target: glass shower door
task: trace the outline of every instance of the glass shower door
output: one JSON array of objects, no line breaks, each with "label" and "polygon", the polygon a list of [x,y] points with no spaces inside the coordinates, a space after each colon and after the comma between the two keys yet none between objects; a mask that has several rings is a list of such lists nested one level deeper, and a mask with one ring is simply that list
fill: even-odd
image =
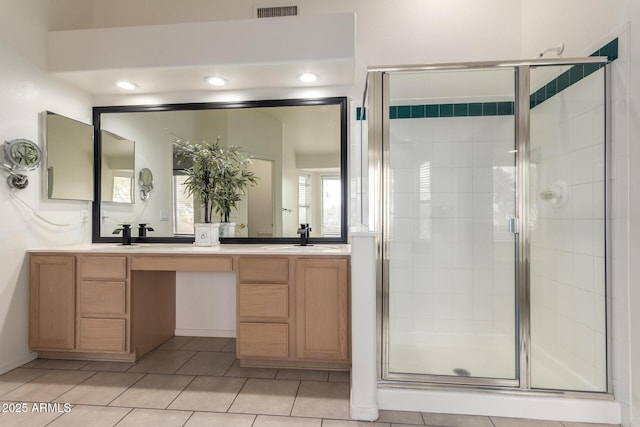
[{"label": "glass shower door", "polygon": [[389,101],[389,127],[384,159],[386,214],[384,234],[385,306],[388,321],[383,325],[386,336],[384,375],[387,379],[411,378],[450,382],[517,384],[518,344],[515,273],[517,237],[508,226],[515,216],[516,198],[516,152],[514,132],[515,70],[510,68],[388,73]]},{"label": "glass shower door", "polygon": [[535,388],[607,392],[607,376],[605,218],[605,141],[605,117],[606,101],[605,69],[603,64],[577,64],[569,66],[540,66],[531,69],[531,107],[529,183],[530,288],[531,296],[531,386]]}]

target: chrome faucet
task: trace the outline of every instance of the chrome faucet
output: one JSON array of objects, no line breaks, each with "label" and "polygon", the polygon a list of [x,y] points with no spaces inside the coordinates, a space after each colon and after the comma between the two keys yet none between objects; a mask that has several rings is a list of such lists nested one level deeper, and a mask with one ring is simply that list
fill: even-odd
[{"label": "chrome faucet", "polygon": [[122,245],[131,245],[131,225],[129,224],[122,224],[121,226],[122,228],[115,229],[112,234],[119,234],[122,230]]},{"label": "chrome faucet", "polygon": [[300,236],[300,246],[308,246],[309,234],[312,230],[309,225],[310,224],[300,224],[300,228],[297,230],[297,234],[301,235]]},{"label": "chrome faucet", "polygon": [[146,238],[147,236],[147,231],[154,231],[154,229],[146,224],[147,223],[141,223],[139,224],[138,233],[138,237],[141,238]]}]

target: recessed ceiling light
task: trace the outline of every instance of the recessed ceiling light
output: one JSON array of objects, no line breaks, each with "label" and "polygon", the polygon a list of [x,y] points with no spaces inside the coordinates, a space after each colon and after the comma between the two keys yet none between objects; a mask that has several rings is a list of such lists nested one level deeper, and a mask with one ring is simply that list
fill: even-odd
[{"label": "recessed ceiling light", "polygon": [[305,83],[312,83],[318,80],[319,79],[319,75],[315,73],[307,72],[300,74],[298,77],[299,80]]},{"label": "recessed ceiling light", "polygon": [[127,81],[119,81],[115,84],[119,87],[123,89],[129,90],[133,90],[139,87],[137,84]]},{"label": "recessed ceiling light", "polygon": [[210,85],[215,86],[224,86],[227,84],[227,80],[224,79],[220,77],[214,76],[207,76],[209,77],[205,77],[205,81],[207,81]]}]

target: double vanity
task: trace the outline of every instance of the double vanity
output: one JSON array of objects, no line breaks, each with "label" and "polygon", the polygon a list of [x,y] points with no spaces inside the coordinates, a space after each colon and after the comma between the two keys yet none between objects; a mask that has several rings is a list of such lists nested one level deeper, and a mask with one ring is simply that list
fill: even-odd
[{"label": "double vanity", "polygon": [[303,247],[292,245],[231,244],[212,247],[199,247],[189,244],[154,244],[126,246],[111,244],[94,244],[74,247],[30,251],[30,347],[42,357],[86,360],[135,361],[174,335],[176,327],[176,271],[184,271],[236,273],[236,314],[237,356],[242,366],[317,368],[344,370],[350,367],[349,308],[349,283],[350,245],[320,245]]}]

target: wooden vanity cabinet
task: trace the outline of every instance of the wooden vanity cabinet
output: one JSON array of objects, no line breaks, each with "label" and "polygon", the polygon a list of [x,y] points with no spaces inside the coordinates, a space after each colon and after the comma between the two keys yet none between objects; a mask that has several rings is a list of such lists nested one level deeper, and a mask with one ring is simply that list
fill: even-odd
[{"label": "wooden vanity cabinet", "polygon": [[296,357],[305,360],[332,361],[349,361],[349,300],[348,277],[348,264],[346,259],[335,259],[320,258],[316,259],[296,259]]},{"label": "wooden vanity cabinet", "polygon": [[41,256],[35,255],[31,257],[30,270],[30,324],[29,343],[31,348],[37,350],[73,350],[75,345],[75,256]]},{"label": "wooden vanity cabinet", "polygon": [[349,296],[348,259],[344,257],[247,257],[239,257],[237,288],[237,356],[243,366],[262,366],[347,369],[349,365]]},{"label": "wooden vanity cabinet", "polygon": [[125,354],[129,352],[130,321],[129,302],[129,273],[126,256],[95,255],[78,255],[77,260],[77,323],[77,350],[82,352],[115,353]]},{"label": "wooden vanity cabinet", "polygon": [[239,359],[271,359],[284,360],[288,359],[290,354],[289,344],[290,330],[290,265],[288,257],[247,257],[239,257],[237,276],[237,354]]},{"label": "wooden vanity cabinet", "polygon": [[134,361],[152,350],[172,336],[175,330],[175,315],[176,271],[236,272],[237,356],[242,366],[262,366],[302,368],[348,369],[350,365],[349,326],[349,257],[336,255],[188,255],[100,253],[72,253],[64,254],[40,252],[30,254],[30,347],[43,357],[94,360]]},{"label": "wooden vanity cabinet", "polygon": [[130,282],[127,256],[116,255],[37,255],[31,255],[30,266],[30,348],[52,357],[64,355],[71,358],[76,354],[82,353],[87,358],[92,358],[91,354],[116,355],[116,359],[123,357],[130,359],[134,356],[128,354],[130,346]]}]

